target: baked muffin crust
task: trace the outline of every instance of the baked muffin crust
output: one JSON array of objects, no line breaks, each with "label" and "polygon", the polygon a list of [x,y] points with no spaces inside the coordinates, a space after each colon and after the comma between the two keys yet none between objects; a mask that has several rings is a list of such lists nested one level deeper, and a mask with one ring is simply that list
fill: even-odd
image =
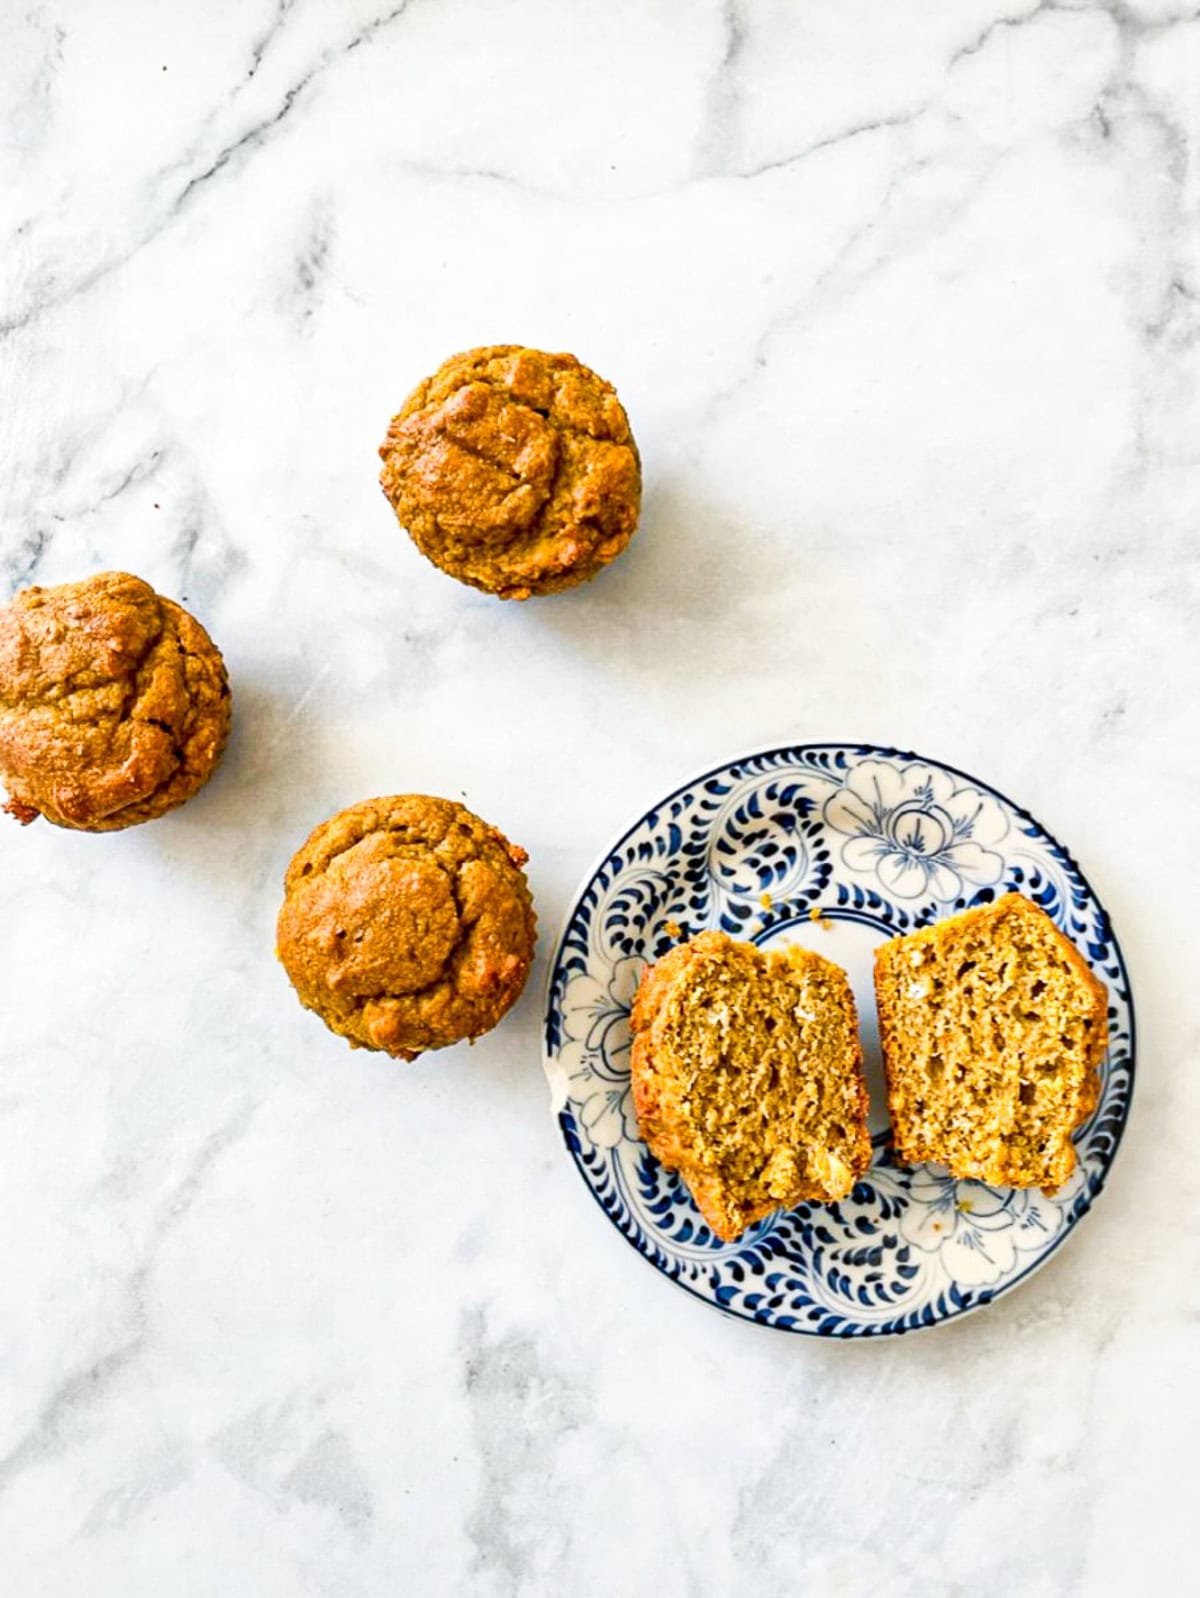
[{"label": "baked muffin crust", "polygon": [[473,349],[448,360],[413,392],[391,424],[380,452],[384,463],[380,482],[400,521],[426,558],[460,581],[503,598],[525,598],[573,586],[591,578],[625,549],[637,525],[641,487],[639,458],[624,410],[613,387],[572,356],[505,345]]},{"label": "baked muffin crust", "polygon": [[524,872],[525,852],[459,804],[432,796],[410,795],[369,800],[350,807],[318,826],[289,864],[277,931],[277,952],[302,1003],[353,1046],[377,1049],[406,1060],[491,1030],[520,995],[532,964],[536,924]]},{"label": "baked muffin crust", "polygon": [[207,781],[223,749],[230,728],[231,700],[222,657],[202,626],[188,612],[130,573],[106,572],[76,583],[24,589],[0,614],[0,769],[10,794],[5,810],[27,824],[40,814],[57,826],[88,831],[112,831],[156,818],[186,801]]}]

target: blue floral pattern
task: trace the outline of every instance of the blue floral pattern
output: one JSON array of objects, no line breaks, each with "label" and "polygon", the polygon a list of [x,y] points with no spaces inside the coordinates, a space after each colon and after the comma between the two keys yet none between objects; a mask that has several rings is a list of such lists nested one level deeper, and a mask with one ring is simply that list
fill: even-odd
[{"label": "blue floral pattern", "polygon": [[[987,786],[930,760],[871,746],[821,745],[775,749],[725,765],[670,795],[621,837],[586,881],[566,926],[551,968],[545,1027],[545,1062],[566,1144],[589,1189],[614,1225],[655,1267],[695,1295],[732,1314],[793,1332],[848,1337],[899,1333],[927,1326],[987,1304],[1050,1256],[1099,1195],[1124,1127],[1134,1080],[1134,1023],[1127,974],[1106,913],[1071,858],[1036,821]],[[954,1180],[934,1167],[899,1168],[881,1137],[872,1167],[848,1199],[833,1205],[806,1204],[765,1219],[732,1245],[711,1236],[678,1175],[663,1170],[638,1138],[629,1081],[629,1009],[642,967],[681,937],[711,926],[764,941],[817,909],[895,936],[1015,887],[1039,903],[1081,950],[1108,987],[1110,1042],[1097,1109],[1076,1139],[1079,1163],[1070,1181],[1053,1196]]]},{"label": "blue floral pattern", "polygon": [[1021,1256],[1040,1252],[1047,1239],[1047,1226],[1035,1197],[1026,1189],[996,1189],[978,1182],[957,1180],[933,1167],[923,1166],[913,1169],[908,1182],[909,1203],[903,1207],[898,1226],[906,1241],[924,1254],[933,1255],[956,1281],[975,1287],[993,1286],[1012,1274]]},{"label": "blue floral pattern", "polygon": [[965,888],[993,887],[1004,878],[1005,860],[996,848],[1009,832],[1009,820],[1000,801],[947,771],[923,765],[900,766],[880,759],[867,759],[858,764],[822,807],[826,825],[848,837],[841,849],[841,860],[853,874],[875,874],[883,891],[903,901],[931,897],[942,904],[962,896]]},{"label": "blue floral pattern", "polygon": [[629,956],[621,956],[610,967],[603,982],[587,972],[571,977],[564,992],[563,1042],[559,1052],[560,1065],[566,1074],[569,1094],[582,1127],[598,1147],[613,1148],[623,1139],[637,1139],[630,1082],[628,1018],[643,962]]}]

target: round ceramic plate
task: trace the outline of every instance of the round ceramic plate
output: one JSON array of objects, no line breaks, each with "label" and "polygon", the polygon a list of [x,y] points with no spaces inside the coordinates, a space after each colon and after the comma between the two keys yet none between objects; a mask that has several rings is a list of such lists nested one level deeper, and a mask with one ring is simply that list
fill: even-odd
[{"label": "round ceramic plate", "polygon": [[[1127,973],[1107,915],[1073,860],[1036,820],[987,785],[933,760],[871,746],[825,744],[773,749],[722,765],[666,796],[622,835],[583,884],[552,963],[547,1001],[545,1062],[564,1139],[578,1170],[607,1218],[654,1267],[693,1295],[733,1315],[790,1332],[848,1338],[900,1333],[937,1324],[986,1305],[1029,1275],[1055,1251],[1097,1198],[1121,1138],[1134,1082],[1134,1022]],[[837,961],[850,975],[858,1005],[872,1106],[873,1165],[848,1199],[834,1204],[804,1204],[761,1221],[730,1245],[711,1235],[678,1175],[664,1170],[639,1139],[630,1086],[628,1013],[641,970],[675,943],[710,927],[765,946],[797,941]],[[898,1167],[892,1158],[875,1020],[871,960],[876,944],[1016,888],[1050,913],[1108,987],[1110,1039],[1096,1111],[1075,1137],[1079,1163],[1070,1181],[1053,1196],[952,1179],[939,1166]]]}]

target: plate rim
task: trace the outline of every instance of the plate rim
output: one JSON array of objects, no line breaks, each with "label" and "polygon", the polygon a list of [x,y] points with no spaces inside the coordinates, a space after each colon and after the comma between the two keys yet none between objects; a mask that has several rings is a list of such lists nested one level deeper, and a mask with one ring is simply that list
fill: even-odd
[{"label": "plate rim", "polygon": [[548,1087],[548,1027],[552,998],[566,936],[584,894],[605,862],[620,849],[652,810],[662,808],[688,789],[741,762],[794,752],[852,750],[867,756],[930,765],[963,779],[1007,805],[1018,818],[1032,824],[1062,856],[1105,918],[1109,936],[1126,981],[1126,1003],[1129,1015],[1128,1096],[1108,1161],[1097,1176],[1095,1190],[1084,1194],[1084,1205],[1051,1245],[1014,1277],[975,1301],[935,1320],[906,1327],[874,1327],[863,1325],[831,1331],[818,1326],[784,1325],[742,1314],[704,1295],[654,1262],[634,1238],[612,1222],[572,1147],[566,1122],[570,1105],[551,1111],[566,1151],[590,1197],[618,1235],[656,1275],[731,1320],[787,1334],[843,1343],[874,1341],[939,1329],[986,1309],[1030,1279],[1050,1262],[1102,1198],[1128,1126],[1137,1079],[1137,1019],[1130,969],[1106,905],[1072,853],[1042,821],[995,786],[950,763],[895,746],[846,740],[822,740],[775,743],[738,752],[696,771],[641,811],[595,856],[578,881],[561,921],[547,968],[541,1014],[541,1060]]}]

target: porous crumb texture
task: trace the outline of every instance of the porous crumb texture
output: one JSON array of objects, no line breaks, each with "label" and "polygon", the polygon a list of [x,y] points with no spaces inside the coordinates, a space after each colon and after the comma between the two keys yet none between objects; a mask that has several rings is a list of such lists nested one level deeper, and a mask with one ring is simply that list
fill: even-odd
[{"label": "porous crumb texture", "polygon": [[804,1200],[831,1201],[847,1196],[871,1161],[866,1092],[853,995],[844,972],[829,960],[797,947],[768,953],[712,930],[676,947],[643,974],[632,1012],[632,1076],[635,1107],[642,1137],[664,1165],[679,1170],[710,1227],[722,1239],[733,1242],[754,1220]]},{"label": "porous crumb texture", "polygon": [[451,358],[415,390],[391,424],[381,449],[383,490],[418,548],[437,566],[464,583],[505,598],[519,599],[571,587],[591,578],[625,549],[637,525],[641,487],[639,458],[626,416],[613,387],[572,357],[509,345],[475,349]]},{"label": "porous crumb texture", "polygon": [[1094,1109],[1099,1089],[1098,1069],[1107,1045],[1107,994],[1076,949],[1043,911],[1016,893],[883,945],[876,951],[875,984],[895,1150],[902,1163],[930,1161],[947,1165],[953,1175],[1001,1186],[1057,1188],[1071,1175],[1076,1159],[1071,1136]]},{"label": "porous crumb texture", "polygon": [[533,958],[536,922],[524,872],[526,853],[461,805],[440,798],[410,795],[370,800],[348,808],[316,828],[288,867],[277,931],[277,952],[302,1002],[354,1046],[372,1048],[405,1059],[485,1033],[497,1023],[522,992]]},{"label": "porous crumb texture", "polygon": [[156,818],[190,798],[210,776],[228,737],[232,703],[222,657],[203,628],[189,613],[131,574],[110,571],[73,584],[25,589],[0,614],[0,770],[10,795],[6,810],[25,823],[41,815],[58,826],[87,831],[112,831]]}]

